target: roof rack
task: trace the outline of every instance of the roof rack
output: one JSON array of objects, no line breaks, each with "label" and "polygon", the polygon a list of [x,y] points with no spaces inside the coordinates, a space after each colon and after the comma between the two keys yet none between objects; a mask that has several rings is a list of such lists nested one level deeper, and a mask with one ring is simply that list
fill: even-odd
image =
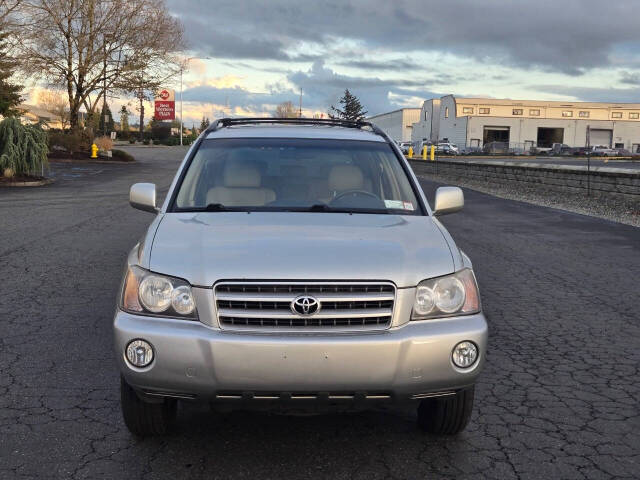
[{"label": "roof rack", "polygon": [[383,135],[383,132],[376,126],[370,122],[339,119],[323,119],[301,118],[279,118],[257,117],[249,117],[245,118],[223,118],[214,122],[207,128],[207,132],[215,131],[223,127],[227,127],[240,125],[259,124],[281,124],[304,125],[315,125],[336,126],[348,128],[368,128],[376,134]]}]

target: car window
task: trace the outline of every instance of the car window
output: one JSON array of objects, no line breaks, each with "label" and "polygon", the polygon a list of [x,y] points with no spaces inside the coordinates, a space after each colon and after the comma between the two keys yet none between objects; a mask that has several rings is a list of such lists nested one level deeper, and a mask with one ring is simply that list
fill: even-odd
[{"label": "car window", "polygon": [[245,138],[241,139],[207,139],[202,142],[177,189],[174,206],[175,211],[210,209],[215,210],[284,210],[345,211],[367,213],[388,213],[421,214],[421,210],[411,184],[390,145],[384,142],[278,138]]}]

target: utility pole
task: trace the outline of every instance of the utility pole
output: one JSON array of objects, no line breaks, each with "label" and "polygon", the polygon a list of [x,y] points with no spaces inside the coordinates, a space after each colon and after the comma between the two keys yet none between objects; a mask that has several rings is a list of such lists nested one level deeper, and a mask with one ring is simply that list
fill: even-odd
[{"label": "utility pole", "polygon": [[181,64],[180,73],[180,146],[184,145],[183,144],[183,67]]},{"label": "utility pole", "polygon": [[300,92],[299,109],[299,118],[302,118],[302,88],[300,88]]},{"label": "utility pole", "polygon": [[102,109],[104,125],[104,136],[107,136],[107,130],[106,107],[106,99],[107,95],[106,78],[107,67],[106,48],[106,36],[103,41],[103,50],[104,54],[103,63],[103,109]]}]

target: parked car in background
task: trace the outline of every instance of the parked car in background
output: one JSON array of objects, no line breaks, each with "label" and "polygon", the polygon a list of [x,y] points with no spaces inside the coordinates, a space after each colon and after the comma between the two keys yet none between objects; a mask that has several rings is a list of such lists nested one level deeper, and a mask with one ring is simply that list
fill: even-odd
[{"label": "parked car in background", "polygon": [[596,146],[593,146],[591,152],[592,155],[597,156],[614,156],[618,155],[618,151],[617,150],[604,145],[600,145]]},{"label": "parked car in background", "polygon": [[566,144],[560,143],[554,143],[551,148],[550,155],[558,155],[562,156],[567,155],[572,155],[574,150],[573,148]]},{"label": "parked car in background", "polygon": [[409,149],[412,145],[412,142],[408,141],[403,141],[405,142],[400,142],[398,145],[403,154],[405,154],[405,155],[409,153]]},{"label": "parked car in background", "polygon": [[485,361],[488,331],[470,259],[459,248],[437,217],[461,210],[465,201],[458,187],[438,187],[432,211],[414,173],[395,143],[381,130],[369,123],[328,120],[262,119],[220,119],[202,133],[181,164],[162,206],[156,206],[156,186],[148,183],[134,184],[129,194],[133,207],[156,215],[143,238],[128,254],[113,325],[115,353],[121,375],[121,400],[124,422],[132,433],[141,436],[165,433],[175,418],[177,401],[199,401],[223,408],[313,409],[365,409],[387,404],[417,408],[417,424],[428,433],[456,434],[465,428],[472,413],[475,383]]},{"label": "parked car in background", "polygon": [[573,155],[578,156],[584,156],[588,155],[592,153],[592,151],[591,147],[577,147],[573,149]]},{"label": "parked car in background", "polygon": [[460,151],[457,145],[455,144],[450,143],[446,142],[440,142],[439,144],[438,142],[436,149],[436,153],[439,153],[447,155],[459,155]]}]

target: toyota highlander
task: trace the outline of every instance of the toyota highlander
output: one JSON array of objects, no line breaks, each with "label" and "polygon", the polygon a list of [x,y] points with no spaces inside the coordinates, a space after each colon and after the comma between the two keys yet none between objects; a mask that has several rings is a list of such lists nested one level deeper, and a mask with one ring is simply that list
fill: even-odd
[{"label": "toyota highlander", "polygon": [[454,187],[438,188],[432,209],[399,147],[375,125],[364,122],[300,119],[221,119],[203,132],[184,158],[162,205],[156,206],[156,185],[141,182],[130,187],[130,205],[156,215],[142,239],[129,253],[114,320],[115,347],[121,375],[121,397],[124,420],[131,433],[142,436],[164,433],[173,424],[178,401],[199,401],[241,408],[263,405],[276,409],[342,406],[365,409],[379,404],[415,406],[418,426],[431,433],[456,434],[466,427],[472,410],[475,383],[486,357],[487,327],[471,262],[437,218],[463,208],[463,191]]}]

